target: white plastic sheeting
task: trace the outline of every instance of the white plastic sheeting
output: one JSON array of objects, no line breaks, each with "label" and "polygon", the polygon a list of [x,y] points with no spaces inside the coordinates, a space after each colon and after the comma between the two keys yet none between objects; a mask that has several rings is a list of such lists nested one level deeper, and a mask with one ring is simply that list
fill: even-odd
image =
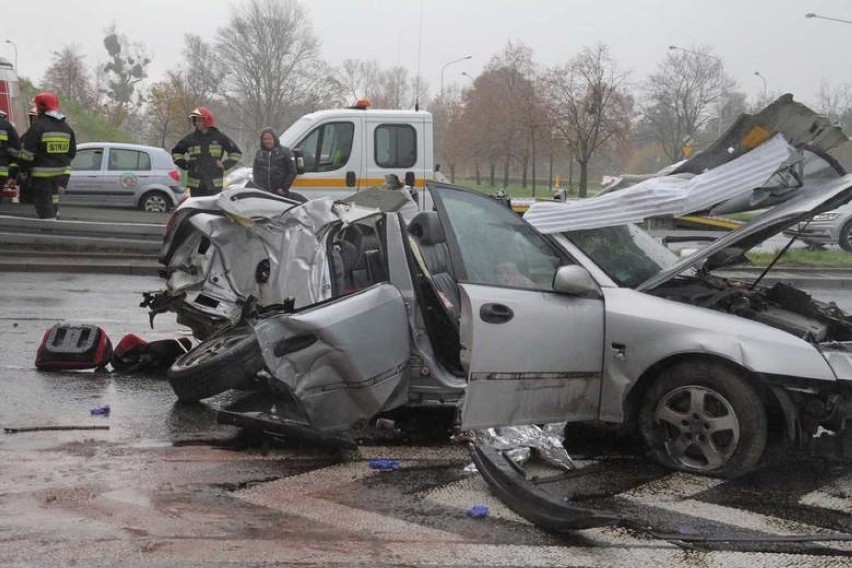
[{"label": "white plastic sheeting", "polygon": [[699,175],[689,177],[677,175],[652,178],[625,189],[597,197],[565,203],[536,202],[523,217],[542,233],[556,233],[566,231],[597,228],[639,222],[649,217],[665,215],[682,215],[707,209],[714,205],[761,186],[780,168],[799,155],[786,141],[780,133],[753,150],[731,161]]}]

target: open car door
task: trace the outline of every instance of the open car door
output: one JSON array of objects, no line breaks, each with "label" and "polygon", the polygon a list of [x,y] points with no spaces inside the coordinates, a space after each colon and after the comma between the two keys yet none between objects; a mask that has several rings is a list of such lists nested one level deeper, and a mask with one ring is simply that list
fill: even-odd
[{"label": "open car door", "polygon": [[459,283],[461,362],[468,378],[461,416],[462,429],[549,422],[591,420],[598,416],[603,359],[604,305],[598,290],[587,296],[555,292],[553,287],[557,269],[572,262],[553,245],[504,205],[486,196],[456,189],[437,187],[439,211],[443,216],[448,241],[457,252],[456,279]]},{"label": "open car door", "polygon": [[291,313],[284,313],[262,320],[255,328],[266,364],[271,374],[270,385],[273,391],[292,396],[300,409],[303,419],[314,429],[326,433],[346,430],[363,421],[367,421],[381,411],[405,404],[408,400],[408,364],[410,356],[408,317],[402,296],[392,284],[380,283],[354,294],[337,298]]}]

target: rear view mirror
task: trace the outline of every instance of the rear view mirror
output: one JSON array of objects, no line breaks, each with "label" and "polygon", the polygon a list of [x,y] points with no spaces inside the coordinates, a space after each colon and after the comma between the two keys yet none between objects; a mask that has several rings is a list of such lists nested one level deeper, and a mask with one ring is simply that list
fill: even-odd
[{"label": "rear view mirror", "polygon": [[554,291],[572,295],[599,295],[599,289],[597,284],[586,270],[580,266],[576,265],[566,265],[558,268],[554,277],[553,286]]}]

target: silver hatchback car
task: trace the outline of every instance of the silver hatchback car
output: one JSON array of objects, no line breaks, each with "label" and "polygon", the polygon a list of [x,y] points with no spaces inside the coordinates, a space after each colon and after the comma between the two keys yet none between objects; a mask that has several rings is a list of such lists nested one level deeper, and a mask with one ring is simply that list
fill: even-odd
[{"label": "silver hatchback car", "polygon": [[123,143],[103,142],[99,143],[83,143],[78,145],[77,154],[71,164],[72,172],[67,190],[62,199],[63,204],[132,207],[151,212],[165,212],[176,206],[188,194],[180,182],[180,172],[165,149],[156,147]]},{"label": "silver hatchback car", "polygon": [[795,236],[807,244],[814,247],[821,247],[829,245],[839,245],[843,250],[852,252],[852,204],[847,204],[832,211],[815,215],[812,219],[799,223],[783,233],[788,236]]}]

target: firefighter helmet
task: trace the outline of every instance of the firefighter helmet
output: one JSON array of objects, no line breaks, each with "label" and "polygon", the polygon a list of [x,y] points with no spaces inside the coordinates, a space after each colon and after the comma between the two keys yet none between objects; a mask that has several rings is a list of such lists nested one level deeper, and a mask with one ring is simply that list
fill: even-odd
[{"label": "firefighter helmet", "polygon": [[60,106],[60,102],[57,93],[46,91],[37,94],[34,98],[34,104],[38,112],[42,113],[59,110]]},{"label": "firefighter helmet", "polygon": [[205,107],[197,107],[190,113],[189,118],[192,119],[200,119],[204,128],[211,128],[214,124],[214,116],[212,112]]}]

